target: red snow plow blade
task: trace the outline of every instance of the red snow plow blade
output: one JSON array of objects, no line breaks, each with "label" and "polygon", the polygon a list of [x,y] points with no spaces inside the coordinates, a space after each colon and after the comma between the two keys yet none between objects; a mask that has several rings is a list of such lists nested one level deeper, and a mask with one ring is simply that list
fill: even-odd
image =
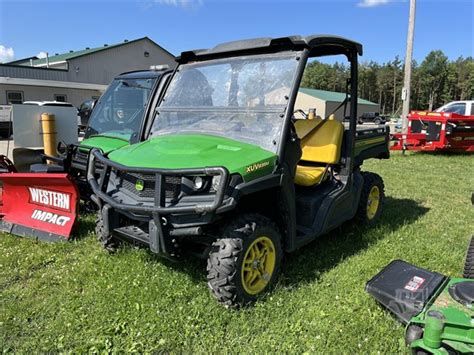
[{"label": "red snow plow blade", "polygon": [[453,113],[413,111],[408,115],[408,131],[405,136],[401,133],[392,134],[395,143],[390,150],[434,151],[471,152],[474,152],[474,116],[466,116]]},{"label": "red snow plow blade", "polygon": [[49,241],[58,241],[70,239],[72,229],[77,216],[77,211],[79,195],[76,185],[67,174],[61,173],[0,173],[0,182],[3,186],[3,192],[0,188],[0,231],[2,231],[21,236],[34,238]]}]

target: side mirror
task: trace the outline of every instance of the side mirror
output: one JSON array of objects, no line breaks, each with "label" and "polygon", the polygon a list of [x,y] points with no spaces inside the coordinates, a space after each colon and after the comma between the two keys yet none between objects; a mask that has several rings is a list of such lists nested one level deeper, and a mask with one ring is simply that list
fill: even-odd
[{"label": "side mirror", "polygon": [[57,149],[58,153],[62,154],[66,153],[67,149],[67,144],[62,141],[60,141],[57,145]]}]

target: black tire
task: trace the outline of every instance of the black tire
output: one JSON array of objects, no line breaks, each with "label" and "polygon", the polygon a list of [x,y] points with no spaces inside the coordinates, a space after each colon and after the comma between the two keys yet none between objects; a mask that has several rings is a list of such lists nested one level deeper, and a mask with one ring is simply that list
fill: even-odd
[{"label": "black tire", "polygon": [[[279,275],[283,253],[281,245],[281,235],[276,225],[269,219],[257,214],[245,214],[238,217],[223,228],[222,237],[213,243],[209,255],[207,265],[207,278],[210,291],[217,301],[227,307],[236,308],[254,302],[262,294],[268,291],[275,283]],[[244,259],[254,243],[262,238],[271,239],[275,259],[273,271],[268,280],[262,281],[266,277],[261,272],[259,265],[252,264],[252,268],[259,271],[249,271],[260,273],[260,282],[265,284],[264,288],[256,294],[249,293],[244,285],[243,276]]]},{"label": "black tire", "polygon": [[[361,172],[364,180],[360,198],[356,215],[356,218],[358,222],[371,225],[376,223],[380,217],[382,212],[385,199],[384,184],[382,178],[378,174],[367,172]],[[379,194],[378,204],[375,213],[369,213],[368,209],[369,203],[369,198],[372,190],[374,187],[378,188]],[[371,200],[369,204],[373,203]]]},{"label": "black tire", "polygon": [[463,277],[465,278],[474,279],[474,235],[471,239],[466,256],[464,267]]},{"label": "black tire", "polygon": [[378,125],[382,124],[381,123],[381,120],[378,118],[374,120],[374,123]]},{"label": "black tire", "polygon": [[105,232],[104,224],[102,218],[98,217],[96,221],[95,231],[97,239],[101,245],[107,252],[112,253],[116,252],[119,246],[119,240],[112,235]]}]

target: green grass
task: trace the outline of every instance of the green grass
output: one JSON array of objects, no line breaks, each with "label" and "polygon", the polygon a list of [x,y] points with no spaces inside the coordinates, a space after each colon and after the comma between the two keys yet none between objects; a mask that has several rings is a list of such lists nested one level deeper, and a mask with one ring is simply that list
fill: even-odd
[{"label": "green grass", "polygon": [[179,264],[163,261],[145,250],[126,247],[114,255],[109,255],[100,248],[93,235],[93,216],[83,218],[78,240],[70,243],[48,244],[6,235],[0,235],[0,342],[4,351],[93,351],[252,352],[373,352],[390,353],[406,351],[403,342],[404,327],[378,306],[364,291],[365,282],[393,259],[400,258],[429,269],[452,276],[460,275],[468,240],[474,231],[474,209],[470,204],[470,196],[474,186],[474,156],[413,154],[404,157],[395,153],[390,161],[368,161],[363,170],[378,172],[385,180],[387,200],[382,219],[376,227],[368,228],[349,223],[287,258],[278,284],[275,290],[252,307],[238,311],[222,308],[210,297],[205,281],[205,265],[200,261],[191,259]]}]

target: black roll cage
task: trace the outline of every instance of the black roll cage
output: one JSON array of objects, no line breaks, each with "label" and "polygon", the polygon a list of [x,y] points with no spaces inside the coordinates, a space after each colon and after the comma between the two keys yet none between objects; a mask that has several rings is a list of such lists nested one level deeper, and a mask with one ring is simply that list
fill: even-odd
[{"label": "black roll cage", "polygon": [[[349,183],[354,165],[354,156],[357,120],[358,56],[363,54],[363,48],[361,44],[342,37],[329,35],[311,35],[309,36],[292,36],[276,38],[260,38],[222,43],[210,49],[200,49],[183,52],[176,60],[180,65],[197,62],[240,56],[264,54],[271,54],[288,51],[301,51],[300,55],[296,58],[299,62],[289,96],[284,116],[283,128],[278,145],[278,161],[281,165],[285,155],[286,146],[289,141],[288,137],[291,127],[295,102],[307,62],[309,58],[337,55],[345,55],[350,64],[350,93],[349,97],[350,111],[349,131],[346,150],[347,155],[340,173],[342,177],[346,177]],[[179,69],[179,64],[175,69],[171,77],[167,82],[163,92],[165,93],[174,76]],[[148,135],[152,125],[151,119],[145,135]],[[156,107],[160,106],[164,93],[157,103]]]}]

